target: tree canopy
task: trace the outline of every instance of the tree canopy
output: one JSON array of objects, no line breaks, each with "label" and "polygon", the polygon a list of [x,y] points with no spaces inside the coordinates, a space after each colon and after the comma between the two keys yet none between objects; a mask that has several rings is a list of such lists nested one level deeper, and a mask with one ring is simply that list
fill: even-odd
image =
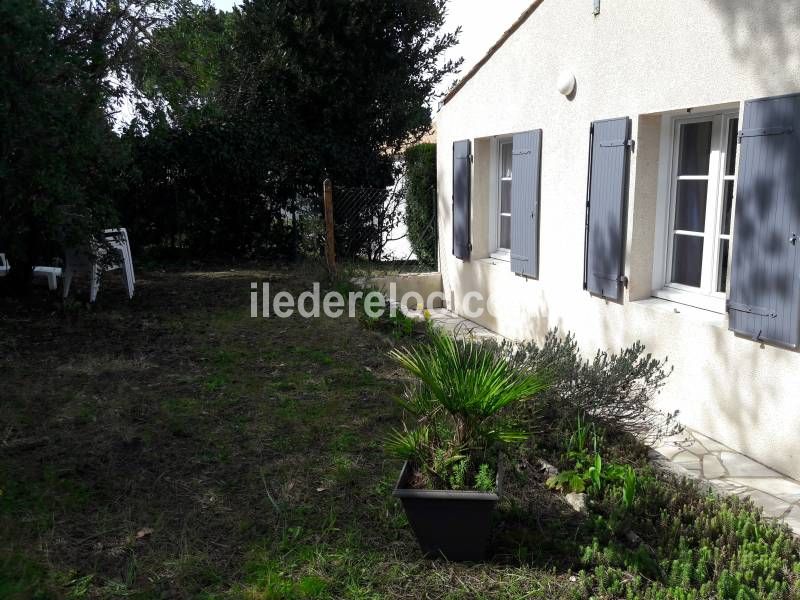
[{"label": "tree canopy", "polygon": [[[447,0],[247,0],[229,13],[183,0],[7,0],[0,4],[0,232],[0,250],[9,254],[19,281],[30,278],[31,264],[52,264],[65,248],[88,243],[93,235],[120,222],[129,228],[134,244],[179,246],[195,252],[247,255],[296,253],[303,216],[318,210],[317,191],[326,175],[341,185],[385,186],[392,178],[391,154],[429,128],[430,106],[437,84],[459,65],[441,62],[442,52],[456,43],[457,33],[441,33]],[[134,118],[121,132],[115,106],[125,97],[134,101]]]},{"label": "tree canopy", "polygon": [[76,247],[87,243],[92,234],[115,224],[114,202],[124,190],[126,153],[113,129],[112,106],[125,90],[118,83],[148,31],[157,25],[167,5],[153,1],[81,2],[77,0],[4,0],[0,5],[0,185],[0,249],[12,260],[11,285],[24,288],[30,279],[33,263],[50,260],[66,246]]},{"label": "tree canopy", "polygon": [[156,223],[170,223],[169,236],[196,250],[241,254],[296,252],[301,215],[312,213],[322,179],[330,175],[338,185],[388,186],[393,176],[391,154],[430,127],[429,104],[441,79],[459,65],[439,62],[442,52],[456,42],[456,33],[442,34],[446,0],[246,0],[240,7],[223,14],[209,7],[187,6],[170,26],[157,31],[135,64],[134,79],[145,100],[129,133],[146,161],[148,156],[168,156],[173,162],[146,169],[132,187],[137,197],[127,204],[131,214],[146,219],[141,228],[164,237]]}]

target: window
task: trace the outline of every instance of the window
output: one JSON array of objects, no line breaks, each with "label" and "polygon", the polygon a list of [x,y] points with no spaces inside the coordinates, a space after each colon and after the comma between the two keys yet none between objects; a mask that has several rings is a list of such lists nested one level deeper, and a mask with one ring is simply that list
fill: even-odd
[{"label": "window", "polygon": [[508,260],[510,256],[511,238],[511,200],[512,178],[513,140],[508,137],[496,140],[495,161],[496,165],[495,169],[496,173],[492,204],[492,211],[490,245],[492,256]]},{"label": "window", "polygon": [[657,290],[656,295],[718,312],[724,312],[729,273],[736,160],[738,112],[725,112],[686,118],[673,118],[671,123],[672,157],[669,180],[669,203],[663,271],[663,289]]}]

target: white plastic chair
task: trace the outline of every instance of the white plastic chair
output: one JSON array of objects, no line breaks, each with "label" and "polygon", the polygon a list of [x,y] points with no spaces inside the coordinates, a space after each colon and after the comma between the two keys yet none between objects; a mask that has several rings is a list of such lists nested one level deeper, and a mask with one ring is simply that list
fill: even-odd
[{"label": "white plastic chair", "polygon": [[103,234],[113,254],[113,260],[109,261],[105,260],[108,251],[106,246],[97,247],[94,258],[71,249],[66,253],[65,260],[63,291],[64,298],[68,296],[73,275],[77,271],[86,270],[90,271],[90,302],[94,303],[100,286],[100,279],[103,272],[120,269],[130,299],[134,295],[135,277],[128,235],[125,228],[104,230]]},{"label": "white plastic chair", "polygon": [[57,267],[50,267],[38,266],[33,269],[34,276],[45,277],[47,278],[48,286],[51,291],[56,291],[58,284],[58,278],[62,276],[62,269]]},{"label": "white plastic chair", "polygon": [[[45,277],[47,278],[48,286],[51,291],[57,290],[57,281],[60,276],[61,278],[62,271],[60,268],[54,267],[34,267],[33,272],[34,276]],[[6,276],[9,272],[11,268],[10,264],[4,253],[0,253],[0,277]]]}]

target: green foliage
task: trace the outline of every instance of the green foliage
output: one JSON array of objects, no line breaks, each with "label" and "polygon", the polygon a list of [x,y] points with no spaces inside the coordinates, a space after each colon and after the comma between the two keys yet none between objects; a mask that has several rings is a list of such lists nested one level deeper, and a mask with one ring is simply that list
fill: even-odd
[{"label": "green foliage", "polygon": [[[464,489],[470,460],[465,456],[464,458],[453,463],[451,469],[451,473],[449,479],[451,489],[456,490]],[[476,489],[478,486],[478,478],[476,475]],[[437,471],[439,470],[437,465]]]},{"label": "green foliage", "polygon": [[[141,54],[133,77],[146,99],[128,133],[136,161],[121,208],[139,243],[191,250],[194,254],[247,256],[262,255],[295,257],[300,251],[318,253],[321,249],[321,183],[326,176],[337,186],[387,187],[395,175],[390,155],[410,139],[418,138],[430,125],[429,103],[439,82],[458,65],[438,60],[456,41],[456,34],[439,34],[444,21],[445,0],[377,0],[370,2],[320,2],[316,0],[247,0],[231,13],[219,13],[208,7],[186,6],[170,26],[154,33],[152,44]],[[374,209],[385,204],[386,195],[369,197],[370,206],[359,206],[353,230],[369,226]],[[337,230],[337,254],[352,254],[362,249],[354,240]]]},{"label": "green foliage", "polygon": [[622,506],[626,511],[631,509],[635,500],[637,476],[635,471],[631,465],[606,464],[601,455],[602,436],[598,432],[594,423],[587,423],[586,418],[579,415],[575,431],[569,438],[566,448],[566,458],[571,467],[549,478],[546,483],[548,487],[567,493],[572,492],[579,493],[589,490],[596,498],[600,495],[608,485],[620,491]]},{"label": "green foliage", "polygon": [[506,344],[504,350],[518,369],[536,371],[546,370],[552,377],[552,386],[541,399],[541,408],[551,422],[572,421],[577,414],[589,414],[608,430],[638,433],[670,433],[677,427],[674,419],[678,414],[663,415],[653,410],[651,402],[671,372],[663,361],[654,358],[645,352],[645,348],[639,341],[615,354],[599,350],[591,361],[583,358],[574,335],[570,332],[562,336],[557,328],[548,332],[543,343],[526,342],[512,348]]},{"label": "green foliage", "polygon": [[399,310],[394,315],[390,314],[388,318],[391,328],[392,335],[397,339],[406,337],[412,334],[414,327],[414,321]]},{"label": "green foliage", "polygon": [[437,265],[437,243],[436,226],[437,222],[436,197],[437,172],[436,167],[436,143],[422,143],[409,148],[404,152],[405,164],[405,194],[406,206],[405,219],[409,242],[414,253],[421,263],[435,269]]},{"label": "green foliage", "polygon": [[556,475],[549,477],[546,483],[548,487],[567,493],[573,492],[576,493],[581,493],[585,491],[586,487],[587,474],[578,472],[574,470],[563,470]]},{"label": "green foliage", "polygon": [[[505,418],[504,409],[534,396],[548,387],[542,375],[518,372],[490,346],[472,340],[456,339],[430,326],[428,343],[419,346],[390,351],[390,356],[402,367],[418,379],[408,387],[402,406],[417,420],[414,424],[394,433],[387,441],[387,448],[391,454],[412,462],[429,487],[451,487],[452,468],[469,457],[469,465],[489,464],[497,459],[497,453],[504,444],[522,442],[528,435]],[[475,479],[474,471],[466,479]]]},{"label": "green foliage", "polygon": [[490,466],[487,463],[481,464],[475,477],[475,489],[482,491],[492,491],[495,487],[495,478]]},{"label": "green foliage", "polygon": [[3,552],[0,556],[0,598],[48,600],[63,597],[64,593],[64,586],[68,580],[64,575],[51,573],[45,566],[32,561],[28,557],[18,554]]},{"label": "green foliage", "polygon": [[227,53],[233,41],[235,13],[219,11],[208,5],[184,4],[176,16],[168,25],[154,30],[149,45],[138,48],[136,59],[132,65],[131,76],[138,89],[156,106],[167,114],[173,123],[185,125],[196,116],[196,108],[214,108],[225,99],[219,97]]},{"label": "green foliage", "polygon": [[65,1],[5,0],[0,5],[0,132],[0,245],[12,264],[12,272],[1,283],[21,291],[29,286],[34,264],[55,264],[66,247],[87,247],[92,237],[117,223],[112,200],[122,189],[122,173],[127,167],[127,151],[113,131],[108,108],[119,94],[119,88],[113,86],[110,77],[127,65],[131,47],[138,43],[136,30],[156,2],[129,2],[138,6],[135,17],[117,3]]},{"label": "green foliage", "polygon": [[397,340],[411,336],[414,332],[416,322],[401,311],[399,307],[395,305],[393,310],[388,304],[383,307],[385,309],[378,315],[369,315],[364,309],[364,298],[367,294],[378,291],[367,286],[362,286],[358,289],[365,295],[356,301],[357,316],[366,328],[387,333]]},{"label": "green foliage", "polygon": [[[594,593],[616,597],[659,599],[729,598],[734,599],[791,598],[798,591],[797,584],[798,545],[783,525],[765,520],[747,503],[735,498],[719,498],[698,495],[690,486],[677,489],[670,483],[653,479],[644,479],[645,492],[642,496],[643,506],[637,510],[637,519],[646,521],[650,512],[656,508],[658,516],[653,524],[653,540],[649,548],[639,544],[634,550],[606,535],[601,527],[597,530],[599,535],[583,551],[582,562],[592,573],[582,573],[583,586]],[[632,577],[631,572],[642,575]]]},{"label": "green foliage", "polygon": [[626,465],[621,473],[622,489],[622,502],[625,509],[630,510],[633,506],[636,497],[637,483],[637,477],[636,472],[631,465]]}]

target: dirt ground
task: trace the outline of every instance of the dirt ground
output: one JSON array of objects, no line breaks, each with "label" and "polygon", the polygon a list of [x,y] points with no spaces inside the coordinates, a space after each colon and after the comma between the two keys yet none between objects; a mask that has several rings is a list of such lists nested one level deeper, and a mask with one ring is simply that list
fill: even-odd
[{"label": "dirt ground", "polygon": [[541,541],[542,506],[506,506],[490,564],[472,567],[422,561],[401,510],[390,494],[401,465],[383,452],[383,438],[401,415],[393,400],[402,392],[402,375],[385,355],[394,340],[365,329],[356,319],[250,319],[250,281],[269,281],[273,290],[307,290],[312,274],[296,267],[139,271],[135,298],[129,302],[111,273],[94,308],[81,303],[85,290],[78,286],[67,306],[40,288],[31,306],[0,298],[0,598],[120,597],[151,598],[423,598],[534,597],[567,594],[571,585],[563,565],[552,564],[552,542]]}]

